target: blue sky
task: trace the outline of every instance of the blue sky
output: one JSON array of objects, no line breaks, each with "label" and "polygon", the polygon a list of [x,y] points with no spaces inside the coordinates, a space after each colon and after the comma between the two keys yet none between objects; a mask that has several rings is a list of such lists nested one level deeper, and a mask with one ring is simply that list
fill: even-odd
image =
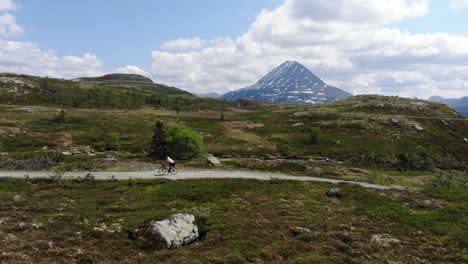
[{"label": "blue sky", "polygon": [[165,42],[179,38],[189,38],[196,36],[208,39],[224,36],[237,37],[248,29],[260,11],[265,8],[273,8],[282,2],[278,0],[204,0],[200,1],[182,0],[138,0],[134,1],[122,0],[78,0],[74,1],[54,0],[16,0],[21,9],[16,14],[18,22],[26,29],[25,33],[16,39],[39,43],[42,47],[55,50],[62,55],[92,53],[97,55],[105,61],[105,68],[110,70],[125,64],[133,64],[143,68],[151,67],[151,52]]},{"label": "blue sky", "polygon": [[199,0],[98,0],[0,0],[0,72],[17,72],[36,75],[69,78],[98,75],[113,72],[139,73],[151,77],[154,81],[176,86],[192,92],[214,92],[222,93],[250,85],[285,60],[299,61],[327,82],[355,94],[374,93],[426,98],[436,94],[448,97],[468,96],[468,26],[468,0],[326,0]]}]

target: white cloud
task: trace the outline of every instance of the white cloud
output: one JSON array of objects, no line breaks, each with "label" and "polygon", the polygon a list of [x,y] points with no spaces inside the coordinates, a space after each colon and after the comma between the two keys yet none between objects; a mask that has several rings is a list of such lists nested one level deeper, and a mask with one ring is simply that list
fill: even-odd
[{"label": "white cloud", "polygon": [[190,50],[199,49],[205,46],[206,42],[205,40],[198,37],[194,38],[186,39],[181,38],[161,44],[161,49],[166,50]]},{"label": "white cloud", "polygon": [[[468,38],[441,33],[435,34],[411,34],[392,27],[392,23],[415,17],[424,16],[429,10],[429,0],[337,0],[321,1],[299,0],[286,0],[284,4],[273,10],[263,10],[247,32],[236,39],[226,39],[222,42],[207,41],[205,46],[198,51],[184,52],[155,50],[152,54],[153,64],[152,75],[159,80],[195,92],[223,92],[240,88],[252,84],[273,68],[286,60],[298,60],[327,82],[354,93],[376,92],[426,98],[435,93],[442,95],[459,96],[467,95],[468,71],[464,71],[468,65]],[[456,73],[448,70],[457,68]]]},{"label": "white cloud", "polygon": [[10,72],[28,74],[42,76],[46,76],[66,78],[73,78],[85,76],[95,76],[103,74],[102,68],[103,62],[92,54],[85,54],[81,57],[71,56],[60,57],[54,54],[54,52],[41,50],[37,44],[25,42],[17,42],[0,40],[0,72]]},{"label": "white cloud", "polygon": [[16,9],[16,6],[12,0],[0,0],[0,11],[5,11],[12,10]]},{"label": "white cloud", "polygon": [[147,71],[143,70],[136,66],[132,65],[128,65],[124,67],[122,67],[114,70],[112,71],[116,73],[133,74],[137,74],[145,76],[149,76],[150,75]]},{"label": "white cloud", "polygon": [[9,37],[21,34],[24,31],[23,28],[16,23],[16,18],[15,16],[8,13],[4,13],[6,14],[0,15],[0,37]]},{"label": "white cloud", "polygon": [[[43,76],[47,76],[63,78],[74,78],[84,76],[92,76],[101,75],[105,72],[102,71],[103,62],[93,54],[87,53],[82,56],[66,56],[62,57],[58,56],[52,51],[43,50],[36,43],[26,42],[8,41],[7,38],[23,33],[24,29],[16,23],[16,17],[9,13],[0,14],[0,72],[9,72]],[[8,0],[0,0],[0,11],[13,10],[17,7],[12,1]]]},{"label": "white cloud", "polygon": [[468,8],[468,0],[451,0],[450,2],[450,6],[452,10],[459,10],[463,9]]}]

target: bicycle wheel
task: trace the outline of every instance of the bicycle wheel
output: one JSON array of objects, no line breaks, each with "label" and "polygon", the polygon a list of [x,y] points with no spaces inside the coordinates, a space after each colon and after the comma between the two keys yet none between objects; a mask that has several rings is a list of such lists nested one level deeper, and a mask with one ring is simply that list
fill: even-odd
[{"label": "bicycle wheel", "polygon": [[168,170],[164,167],[160,167],[157,172],[159,173],[157,174],[161,176],[164,175],[167,171]]},{"label": "bicycle wheel", "polygon": [[178,169],[174,167],[170,169],[172,170],[169,172],[173,175],[176,175],[178,173]]}]

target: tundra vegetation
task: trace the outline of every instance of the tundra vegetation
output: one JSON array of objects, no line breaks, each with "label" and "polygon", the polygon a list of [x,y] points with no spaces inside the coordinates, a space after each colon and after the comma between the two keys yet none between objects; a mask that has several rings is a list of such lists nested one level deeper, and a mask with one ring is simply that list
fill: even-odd
[{"label": "tundra vegetation", "polygon": [[[53,177],[46,179],[22,179],[0,178],[0,262],[12,263],[25,262],[136,262],[191,263],[195,262],[232,263],[262,262],[267,263],[406,263],[462,263],[468,261],[467,199],[468,121],[446,105],[414,99],[368,95],[355,97],[324,105],[276,105],[246,100],[229,102],[217,99],[201,98],[164,86],[103,85],[96,81],[86,83],[28,76],[7,75],[24,80],[22,85],[13,88],[0,82],[0,170],[48,170]],[[349,185],[338,186],[343,194],[339,199],[324,195],[335,185],[309,182],[232,180],[191,180],[175,182],[157,179],[152,180],[98,181],[91,174],[83,179],[70,179],[62,176],[65,171],[130,170],[154,169],[164,154],[177,155],[178,166],[207,168],[204,159],[206,152],[222,159],[222,168],[281,172],[289,174],[363,181],[386,185],[398,184],[409,188],[404,191],[377,191]],[[202,239],[189,246],[175,250],[145,251],[126,238],[128,231],[150,220],[160,220],[179,212],[193,213],[203,234]],[[168,93],[154,92],[161,88]]]}]

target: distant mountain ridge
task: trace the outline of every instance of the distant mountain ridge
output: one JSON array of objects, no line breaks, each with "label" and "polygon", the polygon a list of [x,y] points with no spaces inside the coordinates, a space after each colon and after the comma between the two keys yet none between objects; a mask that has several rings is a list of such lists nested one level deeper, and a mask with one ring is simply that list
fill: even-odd
[{"label": "distant mountain ridge", "polygon": [[467,96],[460,98],[450,98],[446,99],[440,96],[433,96],[428,99],[428,100],[434,102],[445,104],[451,107],[460,113],[465,116],[468,116],[468,96]]},{"label": "distant mountain ridge", "polygon": [[233,101],[239,99],[252,99],[260,101],[279,103],[314,104],[327,103],[344,99],[351,97],[353,95],[338,88],[328,85],[309,70],[301,64],[295,61],[286,61],[269,73],[264,77],[254,84],[248,87],[239,90],[226,93],[221,98]]},{"label": "distant mountain ridge", "polygon": [[217,98],[221,97],[221,95],[215,92],[209,92],[211,93],[206,93],[196,94],[196,96],[200,97],[204,97]]},{"label": "distant mountain ridge", "polygon": [[129,88],[138,90],[147,91],[166,94],[177,95],[186,95],[193,96],[193,94],[175,87],[168,86],[163,84],[155,83],[149,78],[141,75],[135,74],[129,74],[116,73],[112,74],[108,74],[103,76],[95,77],[81,77],[72,80],[84,83],[97,85],[102,86],[108,86]]}]

